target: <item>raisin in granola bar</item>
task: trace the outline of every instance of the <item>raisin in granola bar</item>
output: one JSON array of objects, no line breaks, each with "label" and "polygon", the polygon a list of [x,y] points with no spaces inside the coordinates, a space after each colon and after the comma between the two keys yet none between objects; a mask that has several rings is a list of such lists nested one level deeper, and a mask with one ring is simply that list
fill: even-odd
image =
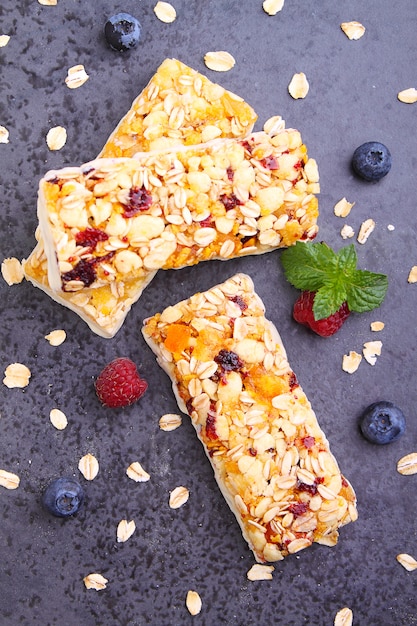
[{"label": "raisin in granola bar", "polygon": [[[99,155],[103,157],[129,157],[138,152],[159,149],[181,144],[198,144],[219,137],[244,137],[251,131],[257,118],[256,113],[244,100],[176,59],[166,59],[159,67],[145,88],[132,104],[130,109],[109,137]],[[44,291],[55,300],[79,314],[95,332],[105,337],[112,337],[118,330],[131,306],[154,276],[157,271],[149,272],[139,281],[134,284],[113,285],[112,291],[85,291],[81,294],[70,294],[52,289],[48,279],[47,261],[41,232],[38,227],[36,234],[37,245],[28,258],[23,262],[26,279]]]},{"label": "raisin in granola bar", "polygon": [[285,350],[275,326],[265,318],[263,303],[254,291],[252,280],[247,275],[238,274],[221,284],[164,310],[144,322],[143,332],[144,338],[156,355],[159,364],[171,378],[174,392],[181,410],[189,415],[211,463],[220,489],[239,522],[244,536],[259,563],[278,561],[316,542],[330,546],[337,544],[339,526],[357,519],[356,498],[352,487],[341,473],[309,402],[288,363]]}]

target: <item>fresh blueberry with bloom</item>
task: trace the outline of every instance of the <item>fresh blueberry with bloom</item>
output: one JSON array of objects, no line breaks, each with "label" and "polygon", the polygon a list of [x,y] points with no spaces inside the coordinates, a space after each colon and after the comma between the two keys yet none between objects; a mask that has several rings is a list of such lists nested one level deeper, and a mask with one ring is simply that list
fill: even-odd
[{"label": "fresh blueberry with bloom", "polygon": [[84,498],[84,491],[80,484],[74,479],[70,477],[62,477],[52,481],[44,491],[42,501],[46,510],[53,515],[59,517],[68,517],[73,515],[79,510]]},{"label": "fresh blueberry with bloom", "polygon": [[138,20],[130,14],[121,12],[109,18],[106,22],[104,30],[105,36],[106,39],[111,48],[117,51],[126,51],[135,47],[139,41],[141,33],[141,26]]},{"label": "fresh blueberry with bloom", "polygon": [[372,404],[366,408],[361,417],[360,422],[360,428],[363,435],[368,441],[378,444],[388,444],[398,439],[405,431],[405,427],[406,423],[404,414],[397,406],[390,402],[386,401],[381,401]]},{"label": "fresh blueberry with bloom", "polygon": [[363,179],[369,182],[376,182],[383,178],[391,170],[392,158],[390,152],[384,144],[377,142],[366,142],[357,148],[354,152],[352,159],[352,167],[356,174]]}]

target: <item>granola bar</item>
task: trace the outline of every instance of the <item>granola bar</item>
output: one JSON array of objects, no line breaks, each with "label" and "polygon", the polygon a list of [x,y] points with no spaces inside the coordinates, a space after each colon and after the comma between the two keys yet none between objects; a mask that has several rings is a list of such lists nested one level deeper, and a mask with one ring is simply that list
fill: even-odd
[{"label": "granola bar", "polygon": [[189,415],[211,463],[220,489],[239,522],[244,536],[259,563],[278,561],[309,546],[314,542],[330,546],[337,544],[339,526],[357,519],[356,498],[353,489],[341,472],[309,402],[288,362],[283,344],[274,325],[265,318],[263,303],[254,291],[252,280],[247,275],[237,274],[225,282],[166,309],[144,321],[143,336],[156,355],[159,364],[171,378],[174,392],[181,410]]},{"label": "granola bar", "polygon": [[159,67],[157,71],[143,91],[133,102],[129,111],[122,119],[107,141],[99,157],[130,157],[139,152],[165,149],[181,144],[189,145],[200,144],[219,137],[244,137],[252,131],[257,116],[253,109],[239,96],[214,83],[202,74],[175,59],[166,59]]},{"label": "granola bar", "polygon": [[[179,144],[197,144],[219,137],[243,137],[251,131],[257,118],[256,113],[243,99],[220,86],[176,59],[166,59],[160,66],[145,88],[132,104],[130,109],[109,137],[99,155],[103,157],[129,157],[138,152],[159,149]],[[49,284],[47,262],[42,235],[38,229],[36,235],[38,243],[24,264],[25,278],[61,304],[71,309],[85,320],[93,331],[105,337],[112,337],[118,330],[131,306],[140,296],[143,290],[155,275],[156,270],[131,284],[120,286],[111,293],[107,290],[99,295],[98,291],[84,290],[83,294],[69,294],[52,289]]]},{"label": "granola bar", "polygon": [[[49,284],[47,268],[47,259],[42,239],[41,239],[27,260],[23,261],[23,265],[26,279],[43,291],[55,301],[71,310],[84,320],[94,333],[106,339],[112,338],[119,330],[132,306],[139,298],[146,287],[155,276],[156,272],[148,272],[139,280],[126,280],[121,284],[112,283],[100,289],[86,287],[80,292],[66,292],[52,289]],[[39,227],[36,232],[36,237],[40,238]]]},{"label": "granola bar", "polygon": [[[289,128],[272,136],[264,132],[253,133],[244,140],[215,140],[204,145],[177,148],[170,151],[137,154],[135,158],[98,159],[79,167],[49,172],[40,183],[38,213],[48,260],[48,278],[50,286],[55,292],[81,292],[88,288],[100,294],[99,303],[104,298],[106,310],[118,308],[118,290],[124,293],[126,282],[134,287],[136,280],[140,292],[150,273],[160,269],[175,269],[212,259],[224,260],[250,254],[259,254],[315,237],[317,232],[318,202],[314,192],[318,191],[318,174],[314,159],[309,160],[299,132]],[[87,306],[96,306],[90,300]]]}]

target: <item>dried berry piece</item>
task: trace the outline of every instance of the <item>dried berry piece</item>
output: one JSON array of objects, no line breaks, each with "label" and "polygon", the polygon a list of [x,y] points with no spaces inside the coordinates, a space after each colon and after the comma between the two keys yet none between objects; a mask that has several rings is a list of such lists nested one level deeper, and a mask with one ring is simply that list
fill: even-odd
[{"label": "dried berry piece", "polygon": [[237,295],[230,298],[231,301],[238,305],[241,310],[241,311],[245,311],[248,307],[248,305],[244,299],[239,295]]},{"label": "dried berry piece", "polygon": [[75,237],[77,245],[80,245],[84,247],[89,247],[94,249],[99,241],[104,241],[108,240],[109,236],[103,231],[99,229],[93,228],[87,228],[83,230],[76,233]]},{"label": "dried berry piece", "polygon": [[289,506],[288,508],[289,512],[293,514],[295,518],[296,517],[300,516],[306,513],[308,509],[308,504],[303,502],[297,502],[299,503],[294,503]]},{"label": "dried berry piece", "polygon": [[244,364],[242,360],[235,352],[223,349],[214,357],[214,360],[223,370],[228,371],[237,371],[241,369]]},{"label": "dried berry piece", "polygon": [[272,155],[271,155],[267,157],[266,157],[260,161],[261,165],[267,169],[271,170],[275,170],[279,169],[279,164],[276,158]]},{"label": "dried berry piece", "polygon": [[226,211],[234,209],[236,206],[240,206],[244,204],[242,203],[233,193],[229,195],[223,194],[220,198],[220,200],[223,204],[226,210]]},{"label": "dried berry piece", "polygon": [[141,211],[147,210],[152,203],[152,195],[143,187],[136,187],[131,188],[129,192],[129,201],[123,214],[123,217],[128,218],[132,217]]},{"label": "dried berry piece", "polygon": [[95,281],[96,277],[96,272],[93,261],[84,259],[80,259],[77,265],[71,270],[62,274],[63,289],[65,292],[65,284],[71,281],[80,281],[87,287],[91,285]]},{"label": "dried berry piece", "polygon": [[79,281],[84,283],[85,288],[89,286],[96,280],[96,271],[95,266],[96,264],[105,262],[111,259],[116,254],[113,250],[106,255],[88,260],[86,259],[81,259],[73,269],[61,275],[62,280],[63,290],[68,291],[66,284],[72,281]]}]

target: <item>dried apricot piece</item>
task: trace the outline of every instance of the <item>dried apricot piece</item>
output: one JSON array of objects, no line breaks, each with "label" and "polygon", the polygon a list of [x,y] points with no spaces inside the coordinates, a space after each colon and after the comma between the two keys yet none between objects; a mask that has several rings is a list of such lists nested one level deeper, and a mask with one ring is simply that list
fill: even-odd
[{"label": "dried apricot piece", "polygon": [[164,344],[167,350],[174,353],[180,353],[189,347],[189,344],[191,336],[191,328],[183,324],[173,324],[169,326]]}]

